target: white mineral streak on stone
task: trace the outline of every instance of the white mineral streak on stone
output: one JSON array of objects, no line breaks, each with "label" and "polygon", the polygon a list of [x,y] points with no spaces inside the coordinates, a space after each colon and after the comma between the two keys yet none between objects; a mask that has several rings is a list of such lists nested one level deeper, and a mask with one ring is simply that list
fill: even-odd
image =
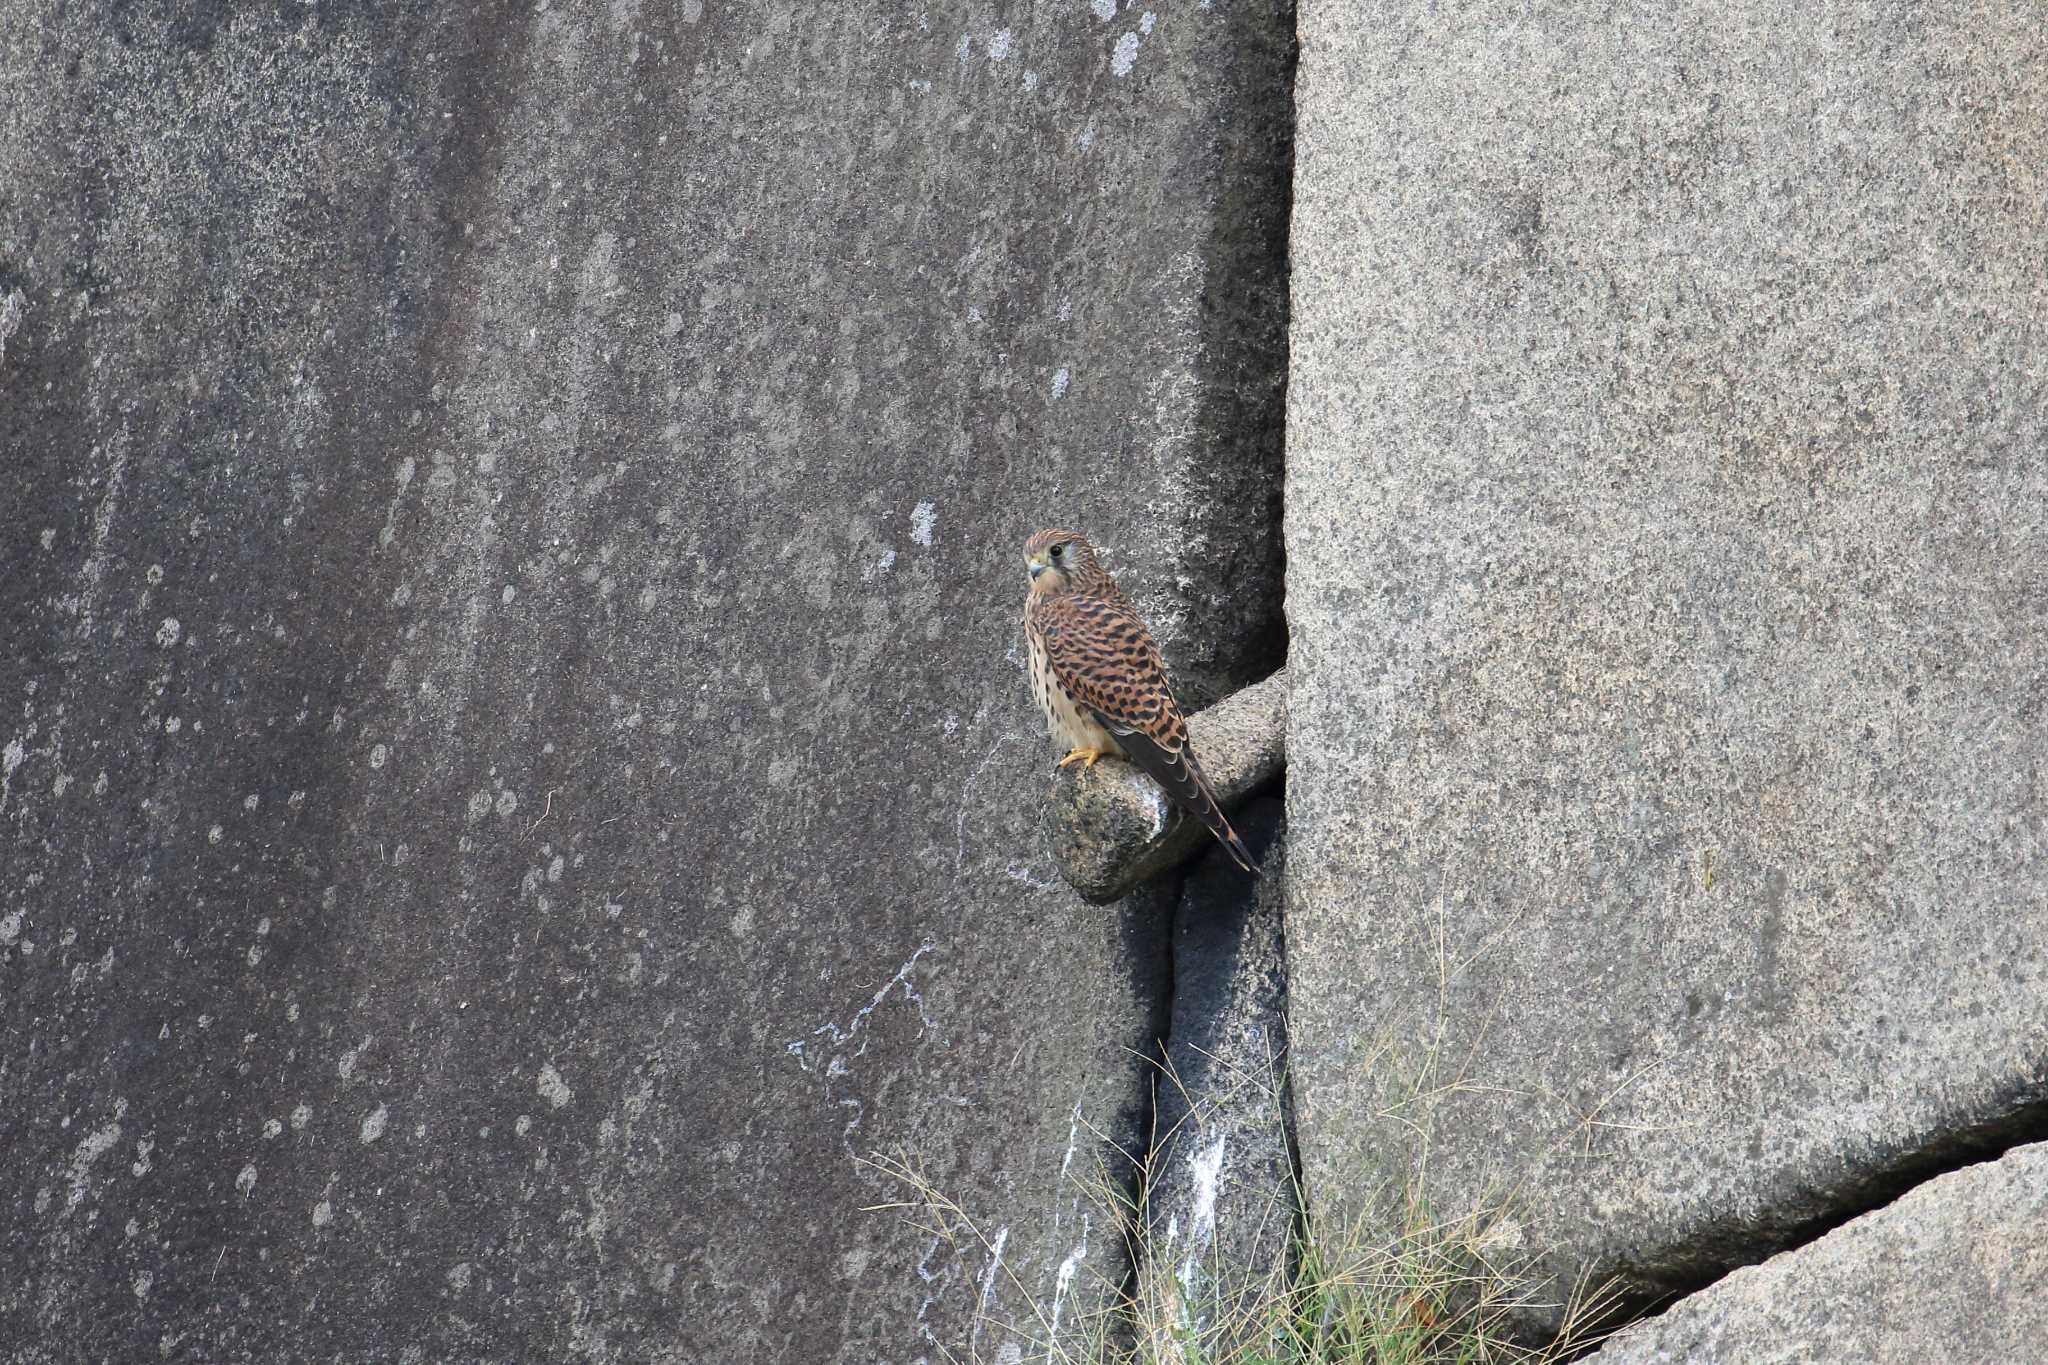
[{"label": "white mineral streak on stone", "polygon": [[934,1345],[939,1344],[926,1320],[930,1309],[937,1300],[938,1291],[945,1279],[950,1277],[950,1271],[934,1271],[929,1264],[943,1243],[943,1239],[934,1237],[914,1269],[916,1274],[926,1287],[914,1320],[922,1339]]},{"label": "white mineral streak on stone", "polygon": [[1070,381],[1070,372],[1067,367],[1061,366],[1055,372],[1052,380],[1051,393],[1053,400],[1061,399],[1068,389]]},{"label": "white mineral streak on stone", "polygon": [[21,737],[16,737],[0,750],[0,810],[4,810],[8,800],[11,781],[15,772],[25,759],[26,753]]},{"label": "white mineral streak on stone", "polygon": [[[928,938],[850,1019],[844,1030],[829,1019],[812,1031],[811,1038],[828,1037],[830,1055],[822,1069],[828,1102],[851,1112],[842,1128],[842,1144],[850,1157],[856,1157],[852,1135],[864,1124],[865,1100],[838,1094],[836,1082],[853,1074],[849,1061],[865,1055],[869,1043],[865,1037],[851,1046],[876,1008],[900,985],[905,1000],[914,1004],[925,1031],[937,1028],[921,994],[912,984],[912,973],[919,959],[936,945]],[[820,1071],[805,1039],[786,1040],[785,1050],[807,1074]]]},{"label": "white mineral streak on stone", "polygon": [[911,514],[911,539],[918,545],[928,547],[932,545],[936,516],[935,503],[923,501],[915,505]]},{"label": "white mineral streak on stone", "polygon": [[351,1078],[362,1055],[372,1042],[372,1036],[366,1036],[357,1046],[344,1052],[338,1062],[338,1074],[344,1081]]},{"label": "white mineral streak on stone", "polygon": [[360,1141],[367,1146],[379,1140],[385,1132],[388,1120],[388,1107],[381,1102],[362,1122],[360,1129]]},{"label": "white mineral streak on stone", "polygon": [[[891,990],[901,985],[905,999],[917,1005],[920,1020],[927,1029],[935,1027],[935,1023],[928,1014],[921,994],[911,985],[911,974],[918,960],[935,946],[935,940],[926,939],[916,950],[874,994],[868,1003],[855,1012],[844,1031],[830,1020],[813,1030],[812,1037],[829,1034],[831,1044],[836,1048],[842,1048],[853,1039]],[[801,1058],[803,1045],[799,1040],[788,1050]],[[850,1055],[857,1056],[864,1054],[866,1045],[864,1040]]]},{"label": "white mineral streak on stone", "polygon": [[6,342],[18,331],[26,309],[25,295],[18,289],[11,289],[4,297],[0,297],[0,360],[4,360]]},{"label": "white mineral streak on stone", "polygon": [[988,52],[992,62],[1001,62],[1009,55],[1013,39],[1012,30],[1002,29],[995,32],[990,38],[988,44]]},{"label": "white mineral streak on stone", "polygon": [[235,1183],[238,1191],[245,1200],[249,1197],[258,1179],[258,1170],[254,1163],[247,1163],[238,1174]]},{"label": "white mineral streak on stone", "polygon": [[396,471],[397,490],[388,505],[386,520],[379,536],[380,545],[389,546],[394,542],[396,535],[396,520],[405,495],[415,475],[417,467],[415,457],[408,455],[401,462]]},{"label": "white mineral streak on stone", "polygon": [[1139,28],[1141,33],[1147,36],[1151,34],[1156,22],[1156,13],[1148,11],[1141,16]]},{"label": "white mineral streak on stone", "polygon": [[978,1354],[978,1337],[987,1317],[989,1305],[993,1297],[995,1282],[1009,1234],[1009,1229],[1006,1225],[998,1229],[991,1248],[990,1260],[982,1279],[974,1327],[970,1334],[970,1360]]},{"label": "white mineral streak on stone", "polygon": [[1038,890],[1046,891],[1057,890],[1061,884],[1056,875],[1051,876],[1041,875],[1013,859],[1005,864],[1004,875],[1010,880],[1019,882]]},{"label": "white mineral streak on stone", "polygon": [[84,1199],[90,1183],[90,1169],[92,1164],[118,1144],[123,1130],[118,1120],[125,1114],[126,1101],[118,1101],[116,1107],[116,1121],[107,1124],[87,1135],[78,1145],[71,1160],[68,1175],[70,1186],[66,1204],[67,1211],[78,1206]]},{"label": "white mineral streak on stone", "polygon": [[1114,17],[1116,10],[1116,0],[1092,0],[1091,9],[1099,21],[1106,22]]},{"label": "white mineral streak on stone", "polygon": [[[965,840],[967,820],[972,807],[969,798],[974,787],[1008,744],[1019,736],[1012,734],[1001,737],[981,762],[969,775],[965,781],[956,811],[956,855],[954,873],[957,877],[965,872]],[[970,727],[978,727],[984,718],[985,711],[979,709]]]},{"label": "white mineral streak on stone", "polygon": [[169,648],[177,644],[181,635],[181,624],[176,617],[165,617],[155,635],[156,642],[160,647]]},{"label": "white mineral streak on stone", "polygon": [[91,549],[80,571],[84,586],[81,594],[79,639],[89,639],[93,629],[94,606],[99,596],[99,587],[109,561],[109,540],[121,497],[124,492],[128,458],[128,438],[125,428],[108,443],[107,451],[111,461],[106,478],[106,490],[94,511]]},{"label": "white mineral streak on stone", "polygon": [[1179,1271],[1178,1278],[1184,1290],[1192,1291],[1201,1257],[1213,1242],[1216,1224],[1216,1208],[1221,1173],[1227,1146],[1227,1133],[1219,1132],[1210,1146],[1193,1154],[1188,1161],[1194,1183],[1192,1217],[1188,1254]]},{"label": "white mineral streak on stone", "polygon": [[561,1108],[573,1098],[573,1092],[552,1064],[544,1064],[536,1081],[538,1093],[555,1109]]},{"label": "white mineral streak on stone", "polygon": [[1128,76],[1135,65],[1140,40],[1137,32],[1133,31],[1124,34],[1118,39],[1112,57],[1111,65],[1113,75],[1119,78]]},{"label": "white mineral streak on stone", "polygon": [[1056,1274],[1055,1292],[1050,1314],[1049,1337],[1055,1338],[1060,1325],[1064,1299],[1080,1267],[1085,1260],[1088,1250],[1088,1241],[1092,1223],[1092,1217],[1084,1212],[1082,1233],[1080,1242],[1062,1261]]}]

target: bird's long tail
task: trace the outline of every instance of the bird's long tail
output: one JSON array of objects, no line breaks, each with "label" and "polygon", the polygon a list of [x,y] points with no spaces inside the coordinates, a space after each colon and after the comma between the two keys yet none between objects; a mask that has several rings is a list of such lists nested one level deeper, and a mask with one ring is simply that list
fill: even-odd
[{"label": "bird's long tail", "polygon": [[1115,731],[1120,745],[1133,762],[1158,782],[1171,796],[1190,811],[1216,837],[1237,864],[1253,876],[1261,876],[1261,870],[1223,812],[1190,745],[1168,750],[1140,732],[1128,732]]}]

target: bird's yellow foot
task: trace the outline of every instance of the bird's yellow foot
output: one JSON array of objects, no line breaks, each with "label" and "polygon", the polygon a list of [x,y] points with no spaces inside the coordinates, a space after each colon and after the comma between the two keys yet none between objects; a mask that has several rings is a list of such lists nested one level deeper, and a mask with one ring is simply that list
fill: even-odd
[{"label": "bird's yellow foot", "polygon": [[1105,751],[1091,748],[1075,748],[1059,761],[1057,768],[1062,769],[1075,761],[1082,761],[1085,767],[1091,769]]}]

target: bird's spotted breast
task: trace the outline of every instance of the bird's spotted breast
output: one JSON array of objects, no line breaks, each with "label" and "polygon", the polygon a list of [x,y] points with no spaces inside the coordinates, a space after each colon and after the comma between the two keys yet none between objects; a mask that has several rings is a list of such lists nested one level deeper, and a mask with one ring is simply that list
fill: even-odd
[{"label": "bird's spotted breast", "polygon": [[1111,734],[1095,720],[1090,711],[1067,692],[1050,662],[1048,648],[1057,638],[1059,628],[1045,626],[1027,609],[1026,630],[1032,688],[1047,722],[1049,737],[1070,749],[1092,749],[1121,757],[1125,752]]}]

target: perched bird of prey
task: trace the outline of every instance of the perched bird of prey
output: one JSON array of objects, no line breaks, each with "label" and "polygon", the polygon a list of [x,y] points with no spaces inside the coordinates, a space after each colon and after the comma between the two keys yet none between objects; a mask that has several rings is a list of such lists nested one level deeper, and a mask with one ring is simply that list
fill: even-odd
[{"label": "perched bird of prey", "polygon": [[1089,768],[1104,754],[1125,758],[1144,771],[1201,820],[1241,867],[1257,876],[1259,869],[1219,806],[1190,743],[1185,720],[1172,693],[1157,644],[1131,604],[1102,566],[1087,538],[1073,531],[1050,529],[1031,536],[1025,550],[1030,583],[1024,614],[1032,685],[1054,740],[1070,749],[1058,766],[1082,760]]}]

